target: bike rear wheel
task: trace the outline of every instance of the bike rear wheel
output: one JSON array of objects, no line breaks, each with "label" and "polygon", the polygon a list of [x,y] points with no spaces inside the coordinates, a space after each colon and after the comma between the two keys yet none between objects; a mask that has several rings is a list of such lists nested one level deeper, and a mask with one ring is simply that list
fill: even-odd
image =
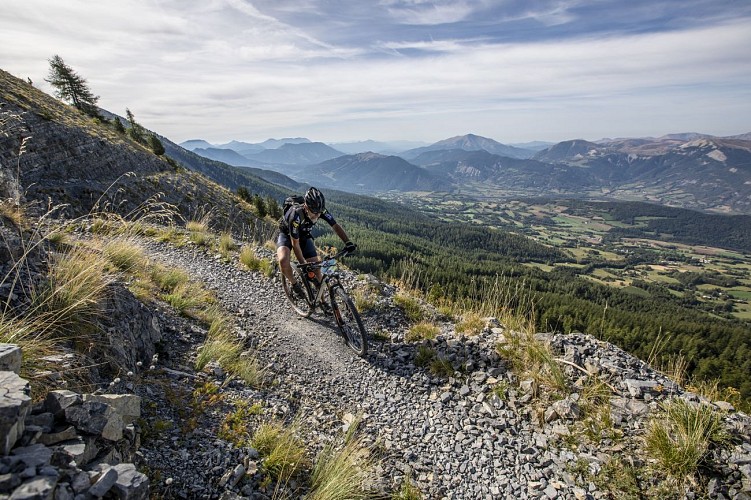
[{"label": "bike rear wheel", "polygon": [[360,356],[365,356],[368,348],[367,341],[367,334],[359,314],[353,302],[343,288],[337,287],[332,292],[332,297],[334,304],[333,312],[337,324],[347,344],[354,352]]},{"label": "bike rear wheel", "polygon": [[[312,306],[310,304],[311,300],[309,298],[299,297],[295,294],[289,281],[284,274],[280,270],[281,277],[281,281],[284,292],[294,311],[299,315],[303,317],[309,317],[313,310]],[[303,289],[306,297],[309,297],[309,293],[303,278],[295,267],[292,268],[294,277]]]}]

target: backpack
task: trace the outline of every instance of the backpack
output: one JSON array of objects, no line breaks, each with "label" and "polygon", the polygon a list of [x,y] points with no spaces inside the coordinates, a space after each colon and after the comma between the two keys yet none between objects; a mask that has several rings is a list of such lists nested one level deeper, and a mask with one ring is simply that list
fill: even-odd
[{"label": "backpack", "polygon": [[283,203],[282,210],[284,215],[286,215],[290,208],[291,208],[295,205],[300,205],[304,204],[304,195],[293,195],[286,198]]}]

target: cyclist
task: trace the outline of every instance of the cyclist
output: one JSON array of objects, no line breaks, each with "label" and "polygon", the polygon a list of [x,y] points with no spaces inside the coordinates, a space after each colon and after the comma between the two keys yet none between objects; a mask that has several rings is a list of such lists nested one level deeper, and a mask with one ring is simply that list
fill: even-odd
[{"label": "cyclist", "polygon": [[[278,262],[284,275],[292,286],[292,291],[300,297],[304,297],[304,292],[301,284],[296,282],[291,268],[290,255],[293,251],[298,262],[318,262],[320,259],[317,254],[311,232],[312,228],[320,218],[326,221],[337,235],[345,244],[344,249],[353,254],[357,247],[354,243],[350,241],[345,231],[335,220],[331,213],[326,210],[324,196],[316,187],[310,187],[304,195],[304,204],[294,205],[285,212],[279,222],[279,233],[276,244]],[[319,284],[322,277],[319,268],[316,273]]]}]

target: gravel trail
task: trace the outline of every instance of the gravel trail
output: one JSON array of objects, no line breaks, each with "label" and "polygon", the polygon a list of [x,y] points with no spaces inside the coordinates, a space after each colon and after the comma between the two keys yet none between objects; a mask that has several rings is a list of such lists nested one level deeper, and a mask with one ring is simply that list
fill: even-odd
[{"label": "gravel trail", "polygon": [[[199,280],[216,293],[222,306],[236,317],[240,335],[253,345],[257,357],[270,369],[275,380],[263,397],[282,400],[284,409],[303,417],[305,428],[324,442],[337,433],[352,415],[363,414],[363,430],[384,449],[383,480],[385,488],[397,487],[408,473],[427,498],[573,497],[576,487],[558,474],[566,457],[547,449],[547,436],[537,433],[523,407],[516,406],[514,398],[504,401],[491,392],[492,386],[507,373],[493,349],[493,334],[482,334],[460,342],[445,334],[432,343],[438,352],[454,363],[461,363],[467,375],[460,378],[439,378],[413,364],[416,345],[396,342],[371,342],[371,351],[364,360],[356,356],[336,333],[333,321],[318,314],[307,320],[296,315],[285,300],[278,282],[227,264],[200,249],[145,242],[150,256],[155,260],[185,269],[193,279]],[[397,335],[403,324],[388,311],[364,315],[367,329],[372,333],[378,329]]]}]

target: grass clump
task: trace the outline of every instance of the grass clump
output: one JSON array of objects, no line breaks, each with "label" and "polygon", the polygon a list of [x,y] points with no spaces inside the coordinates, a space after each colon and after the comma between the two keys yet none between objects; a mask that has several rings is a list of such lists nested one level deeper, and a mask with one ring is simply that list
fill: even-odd
[{"label": "grass clump", "polygon": [[238,448],[248,446],[250,443],[251,434],[249,430],[253,417],[257,416],[262,414],[262,407],[260,403],[251,404],[244,400],[237,400],[235,410],[227,414],[221,425],[218,433],[218,437],[233,444]]},{"label": "grass clump", "polygon": [[612,392],[609,386],[598,377],[592,376],[587,378],[582,388],[578,402],[582,413],[582,419],[574,424],[574,431],[587,437],[591,442],[599,443],[605,438],[615,440],[621,438],[623,433],[616,428],[612,418],[610,402]]},{"label": "grass clump", "polygon": [[403,311],[409,320],[413,322],[418,322],[423,320],[425,316],[422,306],[416,298],[404,292],[400,292],[394,296],[393,300]]},{"label": "grass clump", "polygon": [[422,500],[422,495],[418,488],[414,486],[410,478],[405,476],[404,480],[403,480],[399,491],[392,495],[392,500]]},{"label": "grass clump", "polygon": [[645,440],[647,453],[658,462],[660,470],[679,482],[688,480],[692,480],[699,467],[707,461],[711,447],[727,445],[729,437],[725,431],[720,413],[708,405],[689,402],[679,398],[675,398],[662,403],[659,413],[650,420]]},{"label": "grass clump", "polygon": [[301,439],[297,435],[297,430],[296,426],[285,427],[281,422],[272,421],[260,425],[253,434],[250,443],[252,447],[256,449],[263,458],[263,470],[277,482],[285,482],[302,470],[308,465],[305,456],[306,451]]},{"label": "grass clump", "polygon": [[359,312],[364,313],[371,310],[375,309],[376,305],[376,300],[372,293],[369,293],[369,291],[357,288],[357,289],[352,290],[352,295],[355,305]]},{"label": "grass clump", "polygon": [[257,387],[261,385],[264,377],[263,369],[256,358],[243,352],[243,345],[232,332],[232,320],[217,307],[213,306],[200,312],[201,320],[209,325],[206,340],[199,350],[195,364],[196,370],[203,370],[211,361],[215,361],[226,371],[233,374],[252,386]]},{"label": "grass clump", "polygon": [[497,352],[510,361],[515,371],[523,378],[531,378],[536,382],[535,387],[544,387],[548,389],[547,393],[551,396],[556,395],[562,395],[568,393],[568,386],[565,374],[556,360],[549,344],[537,338],[531,330],[516,332],[509,336],[507,343],[497,345]]},{"label": "grass clump", "polygon": [[421,367],[425,367],[429,366],[431,362],[435,359],[437,355],[436,351],[432,348],[424,345],[420,345],[415,356],[415,364]]},{"label": "grass clump", "polygon": [[270,261],[256,257],[254,250],[249,246],[246,245],[241,248],[239,259],[241,264],[250,271],[257,271],[268,277],[272,276],[274,272],[274,266]]},{"label": "grass clump", "polygon": [[430,372],[434,375],[441,377],[447,378],[452,377],[455,373],[454,367],[448,359],[438,356],[430,362],[429,367]]},{"label": "grass clump", "polygon": [[146,266],[147,260],[143,248],[136,243],[127,239],[113,239],[105,244],[103,251],[104,254],[115,267],[122,271],[126,271],[138,270]]},{"label": "grass clump", "polygon": [[230,233],[221,233],[219,240],[219,250],[222,255],[227,255],[231,252],[237,250],[237,246]]},{"label": "grass clump", "polygon": [[405,340],[409,342],[424,340],[433,340],[440,332],[440,328],[432,323],[423,321],[417,324],[413,325],[405,335]]},{"label": "grass clump", "polygon": [[213,302],[213,298],[210,293],[203,289],[200,285],[190,282],[186,283],[182,283],[177,286],[169,293],[165,294],[161,297],[182,315],[188,317],[196,317],[197,310],[205,305]]},{"label": "grass clump", "polygon": [[456,333],[471,335],[476,335],[482,332],[486,325],[485,319],[475,312],[469,312],[462,317],[461,321],[456,324],[455,329]]},{"label": "grass clump", "polygon": [[378,498],[368,486],[368,482],[373,476],[378,463],[370,446],[366,444],[364,438],[356,436],[359,419],[351,425],[342,445],[330,444],[324,447],[314,464],[311,480],[311,492],[305,497],[311,500],[357,500],[373,498]]},{"label": "grass clump", "polygon": [[189,282],[189,275],[183,270],[176,268],[167,267],[160,264],[156,264],[151,269],[149,274],[152,281],[160,291],[169,292],[180,286]]},{"label": "grass clump", "polygon": [[32,291],[32,304],[26,315],[40,330],[42,335],[48,334],[76,335],[83,331],[91,331],[95,320],[102,312],[101,306],[106,296],[106,290],[112,279],[105,272],[109,263],[103,255],[82,247],[75,247],[64,253],[51,255],[47,278],[47,282],[37,289]]},{"label": "grass clump", "polygon": [[188,239],[197,246],[201,246],[208,247],[212,245],[213,239],[209,230],[209,221],[208,217],[204,217],[199,220],[188,220],[186,223],[186,228],[189,232]]},{"label": "grass clump", "polygon": [[640,486],[639,469],[632,465],[618,458],[612,458],[602,465],[602,467],[598,474],[590,478],[591,480],[599,489],[610,493],[610,498],[616,498],[626,500],[639,500],[646,497]]}]

